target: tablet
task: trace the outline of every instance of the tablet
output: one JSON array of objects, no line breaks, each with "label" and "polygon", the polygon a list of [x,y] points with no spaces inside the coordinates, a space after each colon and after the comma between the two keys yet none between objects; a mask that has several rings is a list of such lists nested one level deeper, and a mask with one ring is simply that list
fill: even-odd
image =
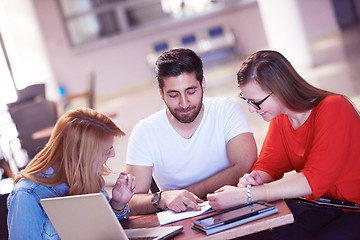
[{"label": "tablet", "polygon": [[304,202],[309,204],[316,205],[331,207],[339,208],[343,209],[352,210],[360,210],[360,204],[355,203],[355,202],[340,200],[322,197],[319,198],[315,200],[308,200],[302,197],[298,197],[300,198],[295,198],[292,200],[296,200]]},{"label": "tablet", "polygon": [[278,211],[274,206],[268,203],[262,202],[254,202],[250,204],[243,205],[233,208],[208,216],[199,219],[193,220],[193,228],[209,234],[230,228],[236,226],[268,216],[277,213]]}]

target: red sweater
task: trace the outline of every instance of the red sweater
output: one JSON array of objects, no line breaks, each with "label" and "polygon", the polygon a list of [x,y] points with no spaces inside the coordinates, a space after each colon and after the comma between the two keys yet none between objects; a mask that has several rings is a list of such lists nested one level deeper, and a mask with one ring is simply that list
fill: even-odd
[{"label": "red sweater", "polygon": [[333,96],[328,96],[315,107],[308,118],[302,126],[296,130],[293,129],[286,115],[280,115],[271,121],[260,155],[252,170],[261,170],[266,172],[272,176],[274,180],[282,178],[284,173],[290,171],[303,172],[310,185],[313,194],[306,197],[311,201],[321,196],[360,203],[360,120],[351,104],[344,97],[337,95]]}]

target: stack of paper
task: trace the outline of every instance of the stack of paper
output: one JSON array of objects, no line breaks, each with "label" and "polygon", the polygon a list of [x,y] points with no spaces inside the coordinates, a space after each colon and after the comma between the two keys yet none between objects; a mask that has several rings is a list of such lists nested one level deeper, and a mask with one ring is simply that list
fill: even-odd
[{"label": "stack of paper", "polygon": [[157,213],[157,216],[160,223],[160,225],[162,225],[174,222],[193,217],[198,216],[202,214],[208,213],[213,211],[210,206],[208,201],[206,201],[198,205],[201,207],[201,210],[197,211],[189,207],[185,212],[181,212],[177,213],[172,210],[168,210],[160,212]]}]

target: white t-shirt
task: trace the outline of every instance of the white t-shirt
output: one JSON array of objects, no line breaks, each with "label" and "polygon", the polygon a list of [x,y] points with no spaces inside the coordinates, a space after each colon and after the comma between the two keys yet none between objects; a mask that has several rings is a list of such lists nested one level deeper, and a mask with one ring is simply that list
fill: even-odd
[{"label": "white t-shirt", "polygon": [[[166,115],[166,108],[160,111],[151,115],[137,123],[131,133],[129,140],[127,152],[126,163],[132,165],[149,166],[153,166],[153,176],[160,190],[169,190],[180,189],[209,177],[230,165],[227,155],[226,149],[226,145],[229,140],[238,135],[245,132],[252,132],[240,103],[231,98],[203,98],[204,110],[204,114],[201,122],[194,134],[190,139],[185,139],[176,132],[171,125]],[[241,151],[241,145],[238,150]]]}]

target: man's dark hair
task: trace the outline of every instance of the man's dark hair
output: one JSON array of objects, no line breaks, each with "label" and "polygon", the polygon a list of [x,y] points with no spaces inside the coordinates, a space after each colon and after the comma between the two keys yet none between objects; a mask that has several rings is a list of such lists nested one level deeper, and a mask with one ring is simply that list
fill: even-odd
[{"label": "man's dark hair", "polygon": [[178,76],[184,73],[191,73],[195,72],[196,78],[200,83],[200,86],[202,86],[203,74],[203,66],[201,58],[193,51],[189,49],[177,48],[178,49],[173,49],[166,51],[160,55],[155,65],[156,79],[157,77],[159,87],[163,90],[164,82],[163,78]]}]

